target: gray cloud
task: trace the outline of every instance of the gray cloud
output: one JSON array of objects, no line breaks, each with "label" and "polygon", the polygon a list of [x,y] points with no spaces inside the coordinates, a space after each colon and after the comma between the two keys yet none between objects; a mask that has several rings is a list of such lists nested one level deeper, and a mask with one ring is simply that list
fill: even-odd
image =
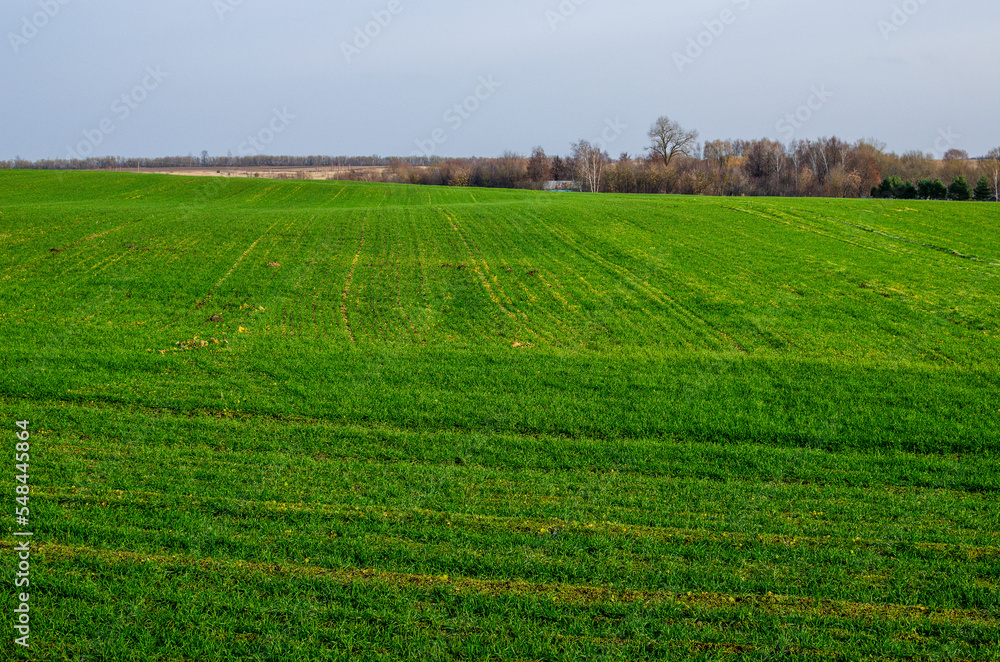
[{"label": "gray cloud", "polygon": [[[993,31],[1000,18],[1000,6],[980,0],[951,3],[911,0],[806,3],[781,0],[716,0],[708,3],[590,0],[513,0],[503,3],[469,3],[452,0],[366,0],[359,2],[244,0],[105,0],[99,4],[75,0],[8,0],[0,11],[0,85],[5,99],[0,108],[0,158],[60,157],[112,121],[94,153],[135,156],[238,152],[247,139],[265,130],[277,110],[295,117],[267,146],[267,152],[297,154],[410,154],[438,128],[449,131],[436,152],[447,155],[495,155],[508,148],[524,152],[539,143],[551,153],[566,153],[574,140],[598,138],[609,120],[627,126],[608,151],[642,152],[649,123],[664,113],[701,132],[703,138],[787,137],[786,117],[808,106],[814,86],[825,86],[831,96],[794,129],[794,137],[881,138],[894,150],[931,149],[942,129],[961,136],[956,145],[976,155],[1000,144],[992,110],[1000,106],[996,85],[1000,67]],[[445,117],[472,95],[485,75],[503,84],[456,126]],[[132,96],[150,67],[168,74],[155,88]],[[125,118],[121,112],[123,94],[133,101]]]}]

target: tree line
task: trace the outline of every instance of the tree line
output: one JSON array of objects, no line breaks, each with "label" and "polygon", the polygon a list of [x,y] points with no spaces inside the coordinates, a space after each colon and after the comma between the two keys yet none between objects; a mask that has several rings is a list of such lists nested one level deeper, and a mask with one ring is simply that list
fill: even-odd
[{"label": "tree line", "polygon": [[[540,189],[550,180],[576,180],[581,190],[592,192],[745,196],[869,197],[918,199],[1000,200],[1000,147],[977,159],[958,149],[950,150],[941,157],[913,150],[900,155],[886,150],[884,144],[869,139],[849,143],[836,137],[794,141],[788,145],[774,140],[717,140],[698,145],[694,134],[678,136],[686,145],[679,146],[669,140],[653,143],[646,154],[634,156],[623,152],[614,160],[603,149],[586,141],[575,142],[569,155],[549,157],[539,146],[527,157],[509,151],[497,158],[444,159],[432,164],[403,159],[391,159],[390,167],[377,177],[381,180],[416,184]],[[371,173],[362,173],[358,178],[371,179]]]},{"label": "tree line", "polygon": [[1000,146],[979,159],[953,148],[940,156],[913,150],[900,155],[886,150],[885,144],[871,138],[850,143],[836,137],[793,141],[787,144],[771,139],[698,141],[698,131],[687,130],[665,116],[651,125],[646,153],[634,156],[624,152],[614,159],[602,147],[583,140],[574,143],[568,156],[550,156],[539,146],[526,156],[511,151],[494,158],[272,156],[263,155],[212,157],[208,155],[146,159],[99,157],[78,160],[0,161],[0,168],[116,169],[188,167],[229,168],[294,167],[337,167],[337,178],[430,185],[542,189],[550,181],[575,181],[580,190],[593,192],[746,196],[801,196],[1000,201]]},{"label": "tree line", "polygon": [[392,159],[379,156],[276,156],[272,155],[210,156],[205,150],[200,157],[194,155],[146,158],[111,156],[92,157],[77,159],[45,159],[30,161],[18,157],[9,161],[0,161],[0,169],[93,170],[126,170],[168,168],[188,168],[243,169],[267,167],[301,168],[318,167],[359,167],[388,166]]}]

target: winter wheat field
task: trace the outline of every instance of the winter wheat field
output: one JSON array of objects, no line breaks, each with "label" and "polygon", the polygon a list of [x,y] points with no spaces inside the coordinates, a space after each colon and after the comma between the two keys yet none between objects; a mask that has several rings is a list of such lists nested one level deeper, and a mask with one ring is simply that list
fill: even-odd
[{"label": "winter wheat field", "polygon": [[[7,515],[4,528],[30,532],[31,650],[16,655],[45,660],[857,660],[1000,660],[1000,296],[1000,209],[996,205],[862,200],[601,196],[328,182],[198,179],[149,174],[0,172],[0,410],[5,431],[4,508],[31,511],[21,522]],[[17,591],[3,591],[5,631],[13,639]],[[13,587],[19,566],[4,562],[0,582]],[[5,559],[23,539],[6,535]]]}]

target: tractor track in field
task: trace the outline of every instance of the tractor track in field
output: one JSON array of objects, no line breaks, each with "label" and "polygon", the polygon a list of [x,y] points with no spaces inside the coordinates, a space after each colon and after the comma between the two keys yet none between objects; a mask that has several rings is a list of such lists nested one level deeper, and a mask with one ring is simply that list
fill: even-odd
[{"label": "tractor track in field", "polygon": [[546,337],[531,326],[529,316],[523,311],[514,312],[515,304],[513,300],[505,291],[499,279],[491,271],[485,258],[477,257],[478,250],[469,240],[459,224],[457,217],[438,206],[437,210],[444,215],[452,229],[460,239],[466,251],[473,271],[490,301],[507,317],[517,323],[525,333],[525,337]]},{"label": "tractor track in field", "polygon": [[365,228],[367,221],[367,216],[362,220],[362,224],[358,246],[347,275],[344,287],[342,291],[340,307],[341,321],[351,343],[357,343],[356,336],[349,319],[348,309],[349,297],[355,274],[356,269],[365,245]]},{"label": "tractor track in field", "polygon": [[[841,225],[858,231],[930,250],[988,267],[998,266],[998,264],[973,255],[964,254],[953,249],[912,239],[816,212],[801,210],[798,216],[764,204],[759,204],[763,211],[730,206],[725,208],[761,217],[793,227],[797,225],[803,230],[830,239],[868,250],[880,250],[873,246],[868,246],[824,231],[818,226],[806,223],[807,218],[819,219]],[[996,273],[976,271],[981,275],[993,278],[999,277]]]},{"label": "tractor track in field", "polygon": [[877,252],[887,252],[879,248],[822,231],[820,227],[810,224],[806,224],[804,218],[786,215],[776,209],[762,205],[762,210],[757,209],[755,204],[752,208],[746,208],[735,206],[722,206],[726,209],[774,222],[806,232],[834,241],[847,244],[860,249]]},{"label": "tractor track in field", "polygon": [[[37,256],[18,260],[17,265],[22,268],[27,267],[34,268],[40,261],[49,257],[54,253],[63,253],[95,240],[125,229],[130,226],[142,222],[146,219],[136,219],[102,232],[94,233],[90,235],[51,249]],[[115,256],[109,256],[90,269],[91,271],[101,265],[109,266],[123,256],[111,259]],[[14,275],[7,271],[0,280],[8,280]],[[66,289],[73,289],[80,281],[76,281]]]},{"label": "tractor track in field", "polygon": [[212,297],[219,288],[232,274],[256,247],[281,221],[276,221],[256,239],[239,257],[236,261],[227,271],[215,284],[209,294],[202,301],[206,301]]},{"label": "tractor track in field", "polygon": [[[274,222],[274,223],[251,243],[249,247],[240,255],[229,269],[219,278],[215,284],[207,294],[195,303],[195,305],[188,311],[164,323],[161,329],[166,329],[178,321],[207,306],[223,283],[230,277],[243,262],[246,258],[269,233],[282,221],[280,220]],[[273,280],[273,274],[271,280]]]},{"label": "tractor track in field", "polygon": [[[574,307],[562,293],[564,287],[554,273],[547,275],[539,271],[536,277],[546,289],[546,292],[560,303],[560,314],[548,307],[536,307],[540,312],[547,317],[558,331],[544,331],[541,326],[538,331],[539,336],[546,339],[549,343],[555,346],[572,344],[582,348],[586,346],[579,337],[578,328],[567,322],[568,313],[575,312]],[[527,286],[521,283],[526,293],[533,299],[538,299]],[[522,259],[522,266],[527,270],[531,270],[531,266],[526,260]],[[555,264],[564,265],[564,263],[553,257],[549,257]]]},{"label": "tractor track in field", "polygon": [[[223,504],[234,513],[251,505],[257,512],[281,519],[293,514],[319,516],[345,522],[372,520],[415,521],[442,526],[463,527],[478,531],[511,532],[532,535],[575,534],[587,537],[606,536],[634,540],[650,540],[686,546],[710,543],[821,550],[846,542],[849,548],[889,556],[898,556],[902,553],[991,562],[1000,560],[1000,546],[991,546],[875,538],[857,538],[760,532],[754,533],[698,528],[629,524],[613,521],[569,521],[557,518],[521,517],[466,513],[375,505],[307,504],[192,495],[191,499],[184,497],[173,498],[202,507]],[[46,488],[40,492],[55,503],[70,502],[112,508],[158,508],[171,501],[161,492],[112,490],[87,494]],[[520,495],[506,495],[480,501],[508,504]],[[621,512],[637,510],[625,507]]]},{"label": "tractor track in field", "polygon": [[[222,573],[245,578],[248,574],[309,578],[345,584],[373,583],[419,591],[445,588],[459,595],[522,596],[582,607],[610,604],[671,605],[701,610],[740,611],[750,609],[763,613],[785,617],[823,620],[831,618],[865,622],[875,621],[937,625],[976,625],[997,628],[998,622],[991,613],[985,611],[929,608],[924,606],[886,603],[872,603],[770,594],[742,594],[693,591],[684,593],[570,584],[533,582],[518,578],[494,579],[396,572],[382,569],[349,567],[329,568],[292,562],[266,563],[236,559],[203,558],[182,554],[147,553],[124,550],[99,549],[55,543],[42,543],[32,550],[52,568],[55,562],[89,559],[108,564],[130,566],[152,563],[164,568],[185,568],[203,572]],[[13,549],[13,542],[1,541],[0,549]]]},{"label": "tractor track in field", "polygon": [[80,244],[86,243],[108,235],[112,233],[123,229],[131,225],[137,224],[145,221],[145,219],[136,219],[138,220],[128,222],[116,227],[103,232],[93,234],[87,237],[78,240],[69,244],[66,248],[70,248]]},{"label": "tractor track in field", "polygon": [[[894,240],[928,249],[965,260],[967,260],[988,266],[997,266],[997,263],[985,260],[976,256],[965,254],[949,248],[927,243],[888,233],[884,231],[869,227],[853,223],[833,217],[817,214],[816,215],[824,219],[835,222],[860,231],[873,234]],[[997,277],[997,274],[981,272],[985,275],[991,277]]]},{"label": "tractor track in field", "polygon": [[[481,266],[471,245],[460,228],[456,217],[443,209],[439,208],[449,222],[451,228],[458,236],[466,250],[475,273],[487,295],[490,299],[504,314],[512,319],[517,319],[517,315],[506,308],[491,286],[488,279],[489,268],[484,259]],[[512,305],[512,301],[501,289],[500,294]]]},{"label": "tractor track in field", "polygon": [[[416,264],[419,282],[420,309],[426,313],[431,310],[430,297],[430,287],[429,280],[430,274],[428,266],[430,264],[427,252],[427,246],[421,241],[415,241],[415,255],[417,259],[417,264]],[[428,316],[422,323],[425,332],[430,337],[433,330],[431,320]],[[414,236],[417,236],[417,227],[415,222],[411,220],[411,226]]]},{"label": "tractor track in field", "polygon": [[[672,318],[696,337],[707,337],[715,341],[716,349],[733,348],[732,340],[727,341],[723,334],[709,322],[659,289],[653,286],[647,281],[641,279],[629,269],[603,257],[596,252],[584,246],[567,232],[538,218],[538,222],[569,246],[574,251],[617,275],[637,291],[672,313]],[[685,339],[688,344],[692,344],[690,340]]]},{"label": "tractor track in field", "polygon": [[[392,292],[394,299],[394,310],[401,321],[404,328],[409,334],[409,339],[417,345],[426,344],[417,326],[408,312],[407,302],[404,298],[404,283],[408,286],[413,281],[403,277],[402,273],[405,263],[406,246],[398,229],[390,242],[391,250],[387,255],[388,266],[394,268],[392,284]],[[407,219],[411,222],[410,226],[412,227],[412,220],[408,215]]]},{"label": "tractor track in field", "polygon": [[[765,659],[770,660],[787,659],[793,656],[798,660],[828,659],[843,660],[843,652],[790,645],[765,645],[753,643],[719,642],[701,641],[695,638],[679,639],[636,638],[626,639],[619,636],[570,635],[558,633],[553,636],[558,641],[585,646],[588,651],[611,647],[620,654],[625,653],[632,655],[634,659],[676,659],[689,659],[689,653],[725,654],[727,659]],[[424,622],[417,622],[414,627],[446,639],[464,639],[485,633],[483,628],[458,626],[437,626]],[[913,656],[899,657],[880,654],[878,659],[884,662],[913,662]],[[688,618],[687,624],[694,620],[693,625],[698,631],[714,630],[713,623]],[[514,658],[511,662],[538,662],[529,658]],[[954,658],[952,662],[980,662],[984,661]],[[664,622],[677,623],[680,619],[667,618]],[[801,626],[803,631],[812,631],[816,628]]]}]

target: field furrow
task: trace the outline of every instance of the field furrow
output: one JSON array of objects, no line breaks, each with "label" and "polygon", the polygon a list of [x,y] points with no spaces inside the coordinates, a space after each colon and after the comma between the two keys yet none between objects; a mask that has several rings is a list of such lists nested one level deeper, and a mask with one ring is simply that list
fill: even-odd
[{"label": "field furrow", "polygon": [[[317,659],[635,659],[1000,660],[1000,417],[999,207],[911,201],[717,198],[557,194],[371,184],[0,170],[0,409],[8,423],[30,421],[33,643],[60,659],[142,660]],[[13,584],[16,565],[0,563],[0,583]],[[0,557],[14,558],[13,540],[4,540]]]}]

